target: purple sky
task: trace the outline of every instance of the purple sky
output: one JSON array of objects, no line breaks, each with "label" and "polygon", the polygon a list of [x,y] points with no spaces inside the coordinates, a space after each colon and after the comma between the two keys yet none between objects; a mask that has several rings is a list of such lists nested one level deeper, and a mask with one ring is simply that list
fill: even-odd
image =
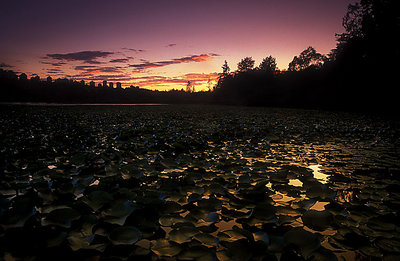
[{"label": "purple sky", "polygon": [[35,73],[43,77],[50,75],[54,78],[63,77],[99,82],[103,80],[120,81],[126,86],[132,84],[147,88],[160,89],[183,88],[188,80],[192,80],[199,89],[205,89],[215,78],[225,59],[233,71],[240,59],[251,55],[258,65],[264,57],[271,55],[276,57],[279,69],[286,69],[293,57],[311,45],[320,53],[326,54],[336,45],[335,34],[343,31],[341,24],[344,15],[351,0],[229,0],[208,0],[196,1],[186,0],[108,1],[100,0],[74,1],[6,0],[1,2],[0,19],[2,25],[0,45],[0,66],[4,69],[10,69],[30,75]]}]

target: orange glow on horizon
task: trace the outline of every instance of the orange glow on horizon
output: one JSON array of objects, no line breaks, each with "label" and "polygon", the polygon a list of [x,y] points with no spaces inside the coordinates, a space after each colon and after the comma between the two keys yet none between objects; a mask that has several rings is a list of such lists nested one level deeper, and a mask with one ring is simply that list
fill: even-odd
[{"label": "orange glow on horizon", "polygon": [[142,88],[153,90],[169,90],[173,89],[178,90],[185,89],[189,80],[195,88],[196,91],[207,91],[215,86],[218,80],[219,73],[211,73],[207,74],[203,73],[190,73],[192,74],[187,74],[180,77],[176,77],[170,78],[162,76],[148,76],[142,77],[132,78],[132,81],[125,82],[131,85],[138,86]]}]

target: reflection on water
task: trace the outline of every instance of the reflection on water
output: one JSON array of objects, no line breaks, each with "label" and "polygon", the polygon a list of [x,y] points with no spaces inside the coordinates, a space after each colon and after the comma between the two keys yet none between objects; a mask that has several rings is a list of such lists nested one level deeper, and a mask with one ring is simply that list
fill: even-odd
[{"label": "reflection on water", "polygon": [[329,181],[328,180],[329,175],[325,174],[321,172],[320,173],[321,167],[320,169],[321,165],[310,165],[309,168],[313,170],[313,176],[323,184],[325,184]]},{"label": "reflection on water", "polygon": [[291,185],[297,187],[302,187],[303,185],[303,184],[300,180],[296,179],[290,179],[289,181],[289,185]]},{"label": "reflection on water", "polygon": [[338,201],[343,203],[348,202],[352,202],[354,199],[354,192],[350,190],[342,190],[337,192],[337,199]]},{"label": "reflection on water", "polygon": [[227,221],[222,220],[214,225],[219,229],[212,234],[212,235],[217,236],[217,235],[219,232],[223,232],[229,230],[233,230],[231,229],[235,226],[242,228],[242,225],[236,222],[236,219]]},{"label": "reflection on water", "polygon": [[136,243],[136,245],[141,247],[145,249],[150,249],[151,245],[151,241],[150,241],[146,239],[143,239],[141,240]]},{"label": "reflection on water", "polygon": [[325,206],[329,204],[329,202],[322,202],[318,201],[309,209],[314,210],[321,211],[325,210]]},{"label": "reflection on water", "polygon": [[90,184],[88,185],[91,186],[95,186],[99,185],[99,180],[95,179],[97,180],[95,180]]},{"label": "reflection on water", "polygon": [[274,195],[271,196],[271,198],[275,203],[277,205],[285,205],[285,206],[289,203],[295,200],[297,198],[292,197],[276,191]]},{"label": "reflection on water", "polygon": [[21,102],[1,102],[0,105],[15,105],[36,106],[50,106],[54,107],[75,106],[84,106],[88,107],[97,106],[156,106],[167,105],[169,104],[149,103],[128,104],[123,104],[103,103],[43,103],[37,102],[39,103]]}]

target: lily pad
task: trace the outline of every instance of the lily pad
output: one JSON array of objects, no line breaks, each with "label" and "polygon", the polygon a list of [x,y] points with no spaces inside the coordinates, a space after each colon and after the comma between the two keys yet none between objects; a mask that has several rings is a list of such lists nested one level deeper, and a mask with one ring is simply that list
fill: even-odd
[{"label": "lily pad", "polygon": [[56,209],[47,214],[46,218],[42,220],[42,225],[56,225],[67,228],[71,227],[72,222],[80,218],[81,216],[79,212],[71,208],[59,208],[61,209]]},{"label": "lily pad", "polygon": [[325,210],[325,211],[324,211],[311,210],[307,211],[303,214],[302,219],[303,223],[310,228],[318,231],[322,231],[329,227],[333,220],[333,216],[330,212]]},{"label": "lily pad", "polygon": [[185,218],[182,217],[178,215],[166,215],[159,218],[159,222],[161,226],[170,227],[175,225],[179,223],[182,223],[186,221]]},{"label": "lily pad", "polygon": [[83,201],[87,204],[95,211],[99,210],[103,205],[107,203],[112,202],[113,198],[111,194],[105,191],[103,191],[97,190],[90,193],[87,198],[87,199]]},{"label": "lily pad", "polygon": [[215,247],[218,245],[219,239],[209,234],[205,233],[199,233],[195,235],[194,234],[193,239],[198,241],[202,243],[204,246],[209,247]]},{"label": "lily pad", "polygon": [[173,230],[169,233],[169,239],[180,244],[191,241],[192,237],[198,233],[199,233],[199,230],[194,227],[187,226],[183,226]]},{"label": "lily pad", "polygon": [[270,240],[268,234],[264,232],[260,231],[259,231],[255,233],[253,233],[254,241],[257,242],[261,242],[265,244],[265,245],[269,245],[270,244]]},{"label": "lily pad", "polygon": [[178,255],[178,259],[181,260],[195,260],[204,261],[208,260],[213,261],[211,260],[216,260],[216,257],[212,250],[208,249],[207,247],[201,246],[194,246],[185,249]]},{"label": "lily pad", "polygon": [[249,244],[246,240],[237,240],[239,241],[232,242],[228,242],[224,245],[227,249],[227,254],[230,259],[230,260],[241,261],[246,261],[251,260],[252,254]]},{"label": "lily pad", "polygon": [[317,236],[316,235],[301,228],[295,228],[285,233],[284,238],[286,244],[291,244],[298,248],[301,252],[302,256],[306,259],[310,257],[312,253],[320,247],[320,242]]},{"label": "lily pad", "polygon": [[113,224],[124,225],[125,222],[127,217],[134,211],[135,207],[134,203],[129,201],[124,201],[126,202],[117,202],[112,205],[112,207],[104,211],[103,211],[102,215],[104,216],[106,222]]},{"label": "lily pad", "polygon": [[128,226],[123,226],[115,229],[110,233],[109,238],[111,242],[115,245],[122,245],[133,244],[140,240],[142,236],[142,233],[136,227]]},{"label": "lily pad", "polygon": [[159,239],[151,246],[151,250],[156,254],[159,256],[170,257],[176,256],[177,255],[182,251],[182,247],[177,243],[164,239]]}]

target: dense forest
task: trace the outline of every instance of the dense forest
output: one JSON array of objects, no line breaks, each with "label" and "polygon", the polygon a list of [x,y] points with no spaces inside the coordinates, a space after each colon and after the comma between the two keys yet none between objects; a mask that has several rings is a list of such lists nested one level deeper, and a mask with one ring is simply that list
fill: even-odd
[{"label": "dense forest", "polygon": [[277,71],[275,58],[267,56],[258,67],[254,69],[254,61],[249,57],[244,58],[238,65],[238,71],[230,73],[228,64],[223,65],[223,72],[214,95],[219,102],[240,103],[244,104],[295,107],[302,107],[362,110],[392,112],[398,100],[396,95],[398,82],[397,74],[400,68],[398,63],[400,52],[400,16],[399,1],[373,0],[362,0],[358,3],[349,5],[347,14],[343,18],[344,33],[336,35],[337,39],[337,46],[326,56],[319,54],[314,48],[310,47],[303,51],[299,56],[295,56],[289,65],[288,72]]},{"label": "dense forest", "polygon": [[258,67],[252,57],[245,57],[239,62],[235,71],[231,71],[227,61],[223,64],[217,85],[208,92],[173,91],[152,91],[133,86],[126,88],[99,87],[65,79],[58,79],[54,81],[50,78],[43,82],[38,76],[28,79],[25,73],[18,75],[12,71],[0,69],[0,82],[1,102],[43,102],[66,103],[205,103],[258,106],[294,107],[367,111],[375,111],[387,113],[394,112],[397,100],[398,79],[396,75],[400,67],[398,63],[400,56],[400,23],[399,2],[394,0],[362,0],[357,3],[349,5],[348,10],[343,19],[344,33],[337,34],[337,46],[327,55],[320,54],[311,46],[293,58],[287,70],[277,70],[275,57],[267,56]]}]

